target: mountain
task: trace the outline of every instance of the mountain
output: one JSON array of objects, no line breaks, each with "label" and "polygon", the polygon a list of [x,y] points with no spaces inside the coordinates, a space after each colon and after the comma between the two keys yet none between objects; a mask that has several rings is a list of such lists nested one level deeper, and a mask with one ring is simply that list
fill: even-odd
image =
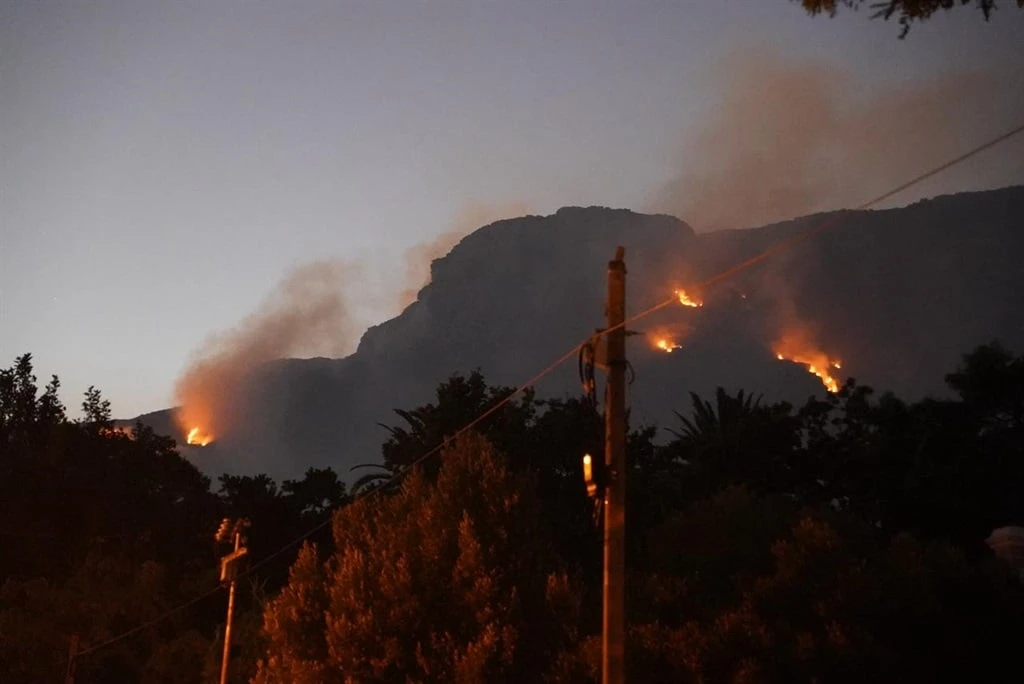
[{"label": "mountain", "polygon": [[[706,394],[719,385],[797,402],[825,389],[804,365],[775,358],[781,348],[787,357],[841,359],[843,369],[833,371],[840,382],[848,377],[909,399],[945,393],[943,378],[972,347],[996,339],[1019,351],[1024,343],[1024,186],[1004,189],[939,197],[899,209],[831,212],[752,229],[699,234],[677,218],[618,209],[566,207],[551,215],[503,220],[478,229],[432,265],[430,282],[402,314],[365,332],[354,354],[342,359],[285,359],[262,368],[245,387],[247,426],[205,448],[184,447],[184,453],[207,473],[264,471],[278,478],[298,476],[309,466],[331,465],[344,476],[353,464],[376,460],[386,434],[379,423],[397,423],[393,408],[412,408],[432,399],[435,387],[454,372],[480,369],[491,384],[519,385],[602,325],[606,266],[618,244],[626,247],[628,310],[634,313],[665,299],[681,286],[705,301],[701,308],[670,306],[631,325],[628,351],[636,378],[629,391],[634,422],[674,425],[673,410],[688,410],[690,390]],[[692,287],[823,221],[829,228],[698,293]],[[574,359],[538,383],[538,394],[564,396],[579,393]],[[162,432],[174,427],[169,410],[139,417]],[[654,347],[660,335],[682,346],[671,355]]]}]

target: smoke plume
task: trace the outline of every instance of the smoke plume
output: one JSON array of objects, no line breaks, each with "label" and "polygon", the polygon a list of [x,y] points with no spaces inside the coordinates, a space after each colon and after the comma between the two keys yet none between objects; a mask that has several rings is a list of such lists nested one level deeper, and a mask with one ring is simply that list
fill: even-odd
[{"label": "smoke plume", "polygon": [[[733,54],[716,69],[713,79],[721,98],[684,146],[678,174],[653,197],[655,209],[675,214],[701,231],[751,227],[822,210],[856,206],[1012,127],[1024,107],[1024,70],[1011,64],[1001,75],[966,73],[923,81],[906,81],[867,98],[854,75],[832,67],[792,62],[761,48]],[[1017,138],[998,153],[968,163],[894,201],[899,204],[929,194],[1024,181],[1024,142]]]},{"label": "smoke plume", "polygon": [[399,296],[398,309],[402,310],[416,300],[419,290],[430,281],[431,263],[435,260],[444,256],[464,237],[478,228],[502,219],[521,216],[529,212],[527,205],[519,202],[511,202],[502,204],[471,203],[463,207],[457,215],[451,228],[429,241],[418,244],[408,249],[404,255],[405,272],[402,291]]},{"label": "smoke plume", "polygon": [[349,312],[344,293],[346,284],[351,282],[355,272],[353,266],[330,261],[319,261],[298,268],[287,276],[265,300],[257,311],[246,318],[234,329],[211,338],[199,350],[176,384],[177,421],[185,434],[194,427],[215,437],[232,429],[246,403],[245,387],[254,372],[269,361],[289,356],[310,355],[342,355],[352,350],[358,330]]}]

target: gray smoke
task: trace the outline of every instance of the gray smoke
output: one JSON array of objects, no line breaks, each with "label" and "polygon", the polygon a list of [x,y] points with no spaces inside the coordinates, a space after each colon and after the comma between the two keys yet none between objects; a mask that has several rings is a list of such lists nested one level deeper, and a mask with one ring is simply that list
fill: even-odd
[{"label": "gray smoke", "polygon": [[192,361],[176,383],[175,396],[179,409],[177,419],[184,433],[196,426],[216,437],[228,431],[239,420],[238,409],[246,405],[245,390],[247,379],[264,364],[283,357],[309,355],[339,356],[353,351],[359,329],[351,317],[344,290],[358,272],[352,265],[331,261],[319,261],[294,269],[264,301],[258,310],[247,317],[232,330],[213,336],[196,352]]},{"label": "gray smoke", "polygon": [[[872,97],[863,97],[855,76],[840,69],[791,61],[765,49],[736,52],[717,66],[712,83],[718,84],[719,102],[684,145],[677,175],[653,196],[654,209],[678,215],[700,231],[751,227],[818,211],[853,206],[870,199],[1018,124],[1024,108],[1024,68],[1009,64],[1001,75],[968,72],[921,82],[904,82]],[[1018,183],[1024,180],[1024,140],[1016,139],[999,150],[980,157],[890,203],[899,204],[931,194]]]}]

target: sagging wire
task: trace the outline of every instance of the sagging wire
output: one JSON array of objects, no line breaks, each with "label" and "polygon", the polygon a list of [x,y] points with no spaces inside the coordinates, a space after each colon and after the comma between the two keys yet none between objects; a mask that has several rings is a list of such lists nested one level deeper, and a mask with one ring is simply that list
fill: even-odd
[{"label": "sagging wire", "polygon": [[[598,358],[598,343],[607,333],[641,319],[678,301],[678,294],[631,316],[615,326],[600,330],[586,341],[568,351],[549,366],[455,433],[456,438],[490,416],[526,388],[532,385],[579,351],[580,374],[585,397],[596,406],[596,388],[594,382],[594,365],[600,365]],[[857,210],[868,209],[892,196],[1013,137],[1024,132],[1024,122],[1016,127],[888,191],[853,208]],[[831,219],[781,242],[758,254],[704,281],[702,287],[707,288],[813,236],[839,222],[844,215],[836,214]],[[155,619],[120,634],[78,654],[79,657],[116,643],[180,611],[220,590],[219,586],[166,612]],[[331,523],[333,516],[286,544],[243,571],[242,575],[249,574]],[[400,480],[416,466],[442,449],[443,443],[429,450],[408,466],[390,477],[383,486]],[[362,496],[369,496],[382,488],[375,488]],[[589,348],[589,352],[584,356],[584,348]]]},{"label": "sagging wire", "polygon": [[595,368],[597,361],[598,347],[601,339],[599,330],[593,337],[580,345],[578,356],[578,372],[584,401],[593,408],[597,407],[596,391]]}]

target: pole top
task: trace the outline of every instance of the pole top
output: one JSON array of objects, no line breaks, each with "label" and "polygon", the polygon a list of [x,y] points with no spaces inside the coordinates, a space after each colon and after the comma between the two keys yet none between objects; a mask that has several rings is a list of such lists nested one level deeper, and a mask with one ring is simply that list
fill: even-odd
[{"label": "pole top", "polygon": [[620,271],[625,274],[626,270],[624,260],[624,255],[625,249],[621,246],[617,246],[615,254],[615,258],[607,263],[610,271]]}]

